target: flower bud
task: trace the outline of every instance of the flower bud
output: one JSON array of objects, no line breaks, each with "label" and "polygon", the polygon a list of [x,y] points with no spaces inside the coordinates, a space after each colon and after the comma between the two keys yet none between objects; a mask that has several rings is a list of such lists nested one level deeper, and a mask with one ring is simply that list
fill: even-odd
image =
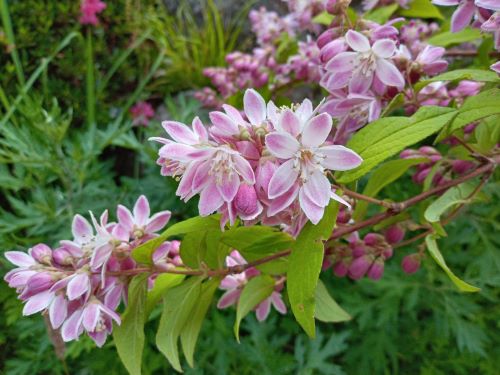
[{"label": "flower bud", "polygon": [[62,248],[56,248],[52,253],[53,260],[58,264],[62,266],[72,265],[74,259],[73,257],[66,249]]},{"label": "flower bud", "polygon": [[44,272],[40,272],[30,277],[26,284],[26,288],[20,296],[21,299],[25,299],[30,297],[34,295],[45,291],[49,289],[55,282],[51,274]]},{"label": "flower bud", "polygon": [[373,262],[373,256],[369,255],[363,255],[363,256],[356,258],[351,264],[348,271],[349,275],[349,277],[355,280],[358,279],[362,278],[366,273],[372,264]]},{"label": "flower bud", "polygon": [[350,221],[351,217],[351,212],[345,209],[341,209],[338,214],[337,219],[337,223],[342,224],[346,224]]},{"label": "flower bud", "polygon": [[346,260],[341,260],[334,265],[333,270],[334,274],[338,277],[345,277],[347,274],[349,270],[348,263],[347,265]]},{"label": "flower bud", "polygon": [[416,272],[417,272],[420,267],[421,260],[421,256],[417,253],[416,253],[405,256],[402,260],[401,265],[404,272],[408,274],[412,274]]},{"label": "flower bud", "polygon": [[377,245],[383,242],[383,238],[380,234],[374,233],[369,233],[364,237],[363,241],[365,245],[372,247]]},{"label": "flower bud", "polygon": [[388,259],[392,257],[394,252],[393,248],[391,246],[387,246],[382,252],[381,255],[382,255],[384,259]]},{"label": "flower bud", "polygon": [[475,164],[471,161],[461,160],[453,160],[451,163],[453,172],[457,173],[458,174],[462,174],[473,168]]},{"label": "flower bud", "polygon": [[251,215],[257,211],[258,207],[258,202],[257,195],[253,186],[245,184],[241,184],[235,197],[234,202],[235,207],[238,212],[243,215],[247,216]]},{"label": "flower bud", "polygon": [[33,258],[40,263],[46,264],[49,265],[51,264],[52,256],[52,250],[47,245],[43,244],[37,244],[32,248],[30,253]]},{"label": "flower bud", "polygon": [[384,270],[384,260],[382,257],[378,257],[373,263],[367,273],[367,275],[370,279],[374,280],[378,280],[382,277]]},{"label": "flower bud", "polygon": [[422,153],[430,156],[431,155],[440,155],[439,151],[434,148],[430,146],[423,146],[419,148],[419,151]]},{"label": "flower bud", "polygon": [[352,250],[352,255],[357,258],[358,257],[365,255],[367,253],[367,249],[365,245],[362,241],[361,241],[354,243],[350,244],[350,246]]},{"label": "flower bud", "polygon": [[415,174],[414,174],[412,178],[414,182],[418,184],[422,184],[425,180],[427,176],[431,171],[431,168],[429,167],[420,171]]},{"label": "flower bud", "polygon": [[405,231],[400,225],[396,224],[397,225],[393,225],[388,228],[387,229],[384,234],[386,241],[390,244],[395,244],[403,240],[403,239],[405,235]]}]

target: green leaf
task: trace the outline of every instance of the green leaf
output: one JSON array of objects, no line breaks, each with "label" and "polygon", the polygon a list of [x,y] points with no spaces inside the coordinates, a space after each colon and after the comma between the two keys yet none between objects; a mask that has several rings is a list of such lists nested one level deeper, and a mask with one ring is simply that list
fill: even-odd
[{"label": "green leaf", "polygon": [[132,251],[133,258],[138,262],[144,264],[152,264],[152,255],[157,248],[166,240],[170,237],[195,232],[218,231],[220,232],[220,222],[219,224],[220,215],[212,215],[207,217],[195,217],[175,224],[168,228],[159,236],[139,246]]},{"label": "green leaf", "polygon": [[332,298],[323,282],[319,279],[318,281],[315,294],[316,305],[315,310],[315,318],[321,321],[326,322],[341,322],[351,320],[352,318],[349,314],[338,305],[336,301]]},{"label": "green leaf", "polygon": [[144,326],[146,318],[145,308],[147,287],[148,274],[142,274],[134,277],[130,283],[128,293],[128,305],[122,317],[121,325],[115,327],[113,333],[114,341],[120,358],[128,372],[132,375],[140,375],[145,336],[144,331]]},{"label": "green leaf", "polygon": [[444,128],[437,137],[435,142],[438,142],[450,135],[455,131],[473,122],[493,115],[500,114],[500,89],[494,88],[483,92],[482,92],[475,96],[468,97],[464,102],[462,106],[458,109],[458,113],[449,124],[449,125]]},{"label": "green leaf", "polygon": [[274,289],[275,283],[275,279],[268,275],[260,275],[254,278],[253,278],[245,285],[238,301],[236,319],[234,327],[234,333],[239,343],[239,328],[242,319],[260,303],[271,295]]},{"label": "green leaf", "polygon": [[206,238],[207,232],[192,232],[194,233],[189,233],[184,236],[180,246],[180,255],[184,265],[193,268],[198,268],[205,257],[206,253]]},{"label": "green leaf", "polygon": [[334,227],[339,207],[338,203],[332,200],[325,210],[323,219],[316,225],[308,222],[302,230],[292,247],[287,274],[287,289],[292,311],[296,319],[310,337],[315,337],[315,323],[314,319],[315,309],[315,294],[323,260],[324,250],[324,245],[323,241],[328,239]]},{"label": "green leaf", "polygon": [[386,117],[390,114],[397,109],[402,108],[405,103],[405,97],[403,93],[398,93],[397,95],[393,97],[393,98],[384,109],[380,117]]},{"label": "green leaf", "polygon": [[394,12],[398,9],[399,5],[396,3],[393,4],[373,9],[366,13],[363,17],[364,19],[373,21],[380,24],[383,24],[387,22]]},{"label": "green leaf", "polygon": [[468,27],[458,32],[447,31],[434,35],[428,39],[428,43],[432,45],[437,46],[447,47],[454,44],[459,44],[476,40],[476,39],[481,38],[481,32],[479,29],[475,29]]},{"label": "green leaf", "polygon": [[355,180],[364,175],[387,158],[420,141],[438,131],[450,121],[456,115],[457,111],[450,108],[428,106],[423,106],[412,117],[388,117],[379,119],[369,124],[355,134],[348,143],[347,146],[357,152],[363,159],[362,164],[357,168],[350,171],[342,172],[337,172],[335,176],[338,183],[347,183]]},{"label": "green leaf", "polygon": [[490,70],[476,69],[459,69],[457,70],[449,71],[425,80],[419,82],[415,85],[415,89],[419,91],[430,83],[434,82],[443,81],[447,81],[456,82],[464,80],[471,80],[479,82],[485,82],[500,83],[500,79],[496,73]]},{"label": "green leaf", "polygon": [[490,151],[496,144],[500,143],[500,115],[495,115],[485,119],[476,127],[475,132],[475,136],[477,140],[476,148],[480,151],[486,153]]},{"label": "green leaf", "polygon": [[[402,176],[410,167],[426,161],[426,158],[412,158],[410,159],[400,159],[388,161],[375,170],[368,181],[367,185],[363,191],[363,195],[374,197],[386,186],[390,184]],[[368,202],[359,200],[355,208],[353,215],[353,220],[358,221],[365,216],[368,206]]]},{"label": "green leaf", "polygon": [[222,231],[218,230],[219,231],[213,231],[207,232],[205,240],[206,244],[206,253],[204,261],[210,268],[215,269],[219,269],[224,267],[225,259],[229,253],[231,249],[225,244],[221,242]]},{"label": "green leaf", "polygon": [[169,290],[164,298],[164,307],[156,337],[156,344],[158,348],[166,357],[172,366],[176,371],[183,372],[179,360],[178,345],[178,338],[186,323],[190,318],[193,310],[199,299],[201,291],[201,278],[197,277],[192,277],[185,282]]},{"label": "green leaf", "polygon": [[156,277],[153,288],[147,293],[146,310],[146,317],[148,317],[153,309],[164,295],[168,289],[178,285],[184,280],[185,276],[181,275],[174,274],[162,273]]},{"label": "green leaf", "polygon": [[466,182],[451,188],[429,205],[426,210],[424,214],[425,219],[430,222],[436,222],[440,221],[440,216],[450,208],[458,204],[466,203],[470,201],[469,197],[473,192],[476,186],[471,183]]},{"label": "green leaf", "polygon": [[194,367],[194,351],[199,334],[206,314],[210,306],[215,292],[221,280],[213,278],[202,285],[201,294],[180,336],[181,343],[186,360],[191,367]]},{"label": "green leaf", "polygon": [[481,289],[465,282],[457,277],[448,267],[441,253],[433,236],[429,234],[425,240],[428,250],[432,257],[436,262],[445,272],[451,280],[457,287],[460,291],[465,292],[477,292]]},{"label": "green leaf", "polygon": [[430,0],[413,0],[409,5],[409,9],[400,9],[399,14],[406,17],[419,18],[431,18],[444,19],[441,13],[437,7],[432,4]]},{"label": "green leaf", "polygon": [[326,25],[326,26],[330,25],[334,18],[334,16],[329,13],[325,11],[324,11],[316,15],[312,20],[312,22],[317,24]]}]

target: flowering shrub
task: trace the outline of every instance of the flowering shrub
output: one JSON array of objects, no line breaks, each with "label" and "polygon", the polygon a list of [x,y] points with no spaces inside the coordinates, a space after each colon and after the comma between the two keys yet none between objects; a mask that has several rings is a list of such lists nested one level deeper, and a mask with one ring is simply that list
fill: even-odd
[{"label": "flowering shrub", "polygon": [[[171,120],[161,123],[168,136],[150,138],[161,144],[157,160],[161,175],[178,180],[176,195],[186,202],[198,196],[199,216],[173,224],[160,233],[171,217],[168,210],[151,216],[147,198],[141,195],[132,211],[119,204],[115,222],[109,221],[107,210],[98,221],[91,212],[91,222],[77,214],[72,223],[73,240],[61,240],[55,249],[40,243],[27,252],[9,251],[5,257],[17,267],[4,277],[25,304],[23,314],[47,313],[53,330],[60,329],[63,341],[77,340],[85,331],[100,347],[111,332],[121,359],[129,373],[140,374],[145,321],[159,303],[163,308],[155,343],[176,370],[181,371],[178,346],[179,339],[188,364],[193,366],[195,345],[205,316],[218,288],[225,290],[216,306],[221,309],[236,306],[235,335],[239,341],[239,322],[253,310],[259,322],[267,318],[273,306],[281,315],[291,311],[299,324],[310,337],[315,336],[315,321],[338,322],[349,320],[351,315],[338,306],[319,279],[321,271],[331,270],[336,277],[382,279],[386,265],[399,248],[421,241],[417,248],[403,257],[401,267],[406,274],[416,273],[429,255],[462,293],[480,290],[452,273],[438,247],[438,239],[446,235],[444,226],[451,222],[465,205],[485,198],[481,191],[499,163],[500,92],[497,62],[489,61],[498,45],[499,1],[435,1],[437,5],[458,6],[451,19],[451,33],[439,30],[440,25],[406,18],[422,16],[443,19],[439,9],[429,2],[365,1],[364,13],[356,14],[346,1],[333,0],[306,2],[289,0],[290,13],[283,17],[262,8],[249,13],[257,45],[250,53],[235,51],[226,56],[227,67],[212,67],[204,70],[215,88],[205,88],[195,93],[206,105],[218,108],[210,113],[208,127],[196,116],[190,125]],[[448,50],[431,42],[465,29],[481,31],[485,42],[479,67],[466,68],[453,56],[468,55],[468,50]],[[420,192],[402,201],[376,198],[379,192],[412,169]],[[149,103],[139,102],[130,111],[136,125],[146,125],[155,112]],[[82,23],[97,25],[96,14],[104,9],[102,2],[82,2]],[[301,95],[300,86],[306,86],[308,95],[296,104],[290,98]],[[458,35],[455,44],[471,41]]]}]

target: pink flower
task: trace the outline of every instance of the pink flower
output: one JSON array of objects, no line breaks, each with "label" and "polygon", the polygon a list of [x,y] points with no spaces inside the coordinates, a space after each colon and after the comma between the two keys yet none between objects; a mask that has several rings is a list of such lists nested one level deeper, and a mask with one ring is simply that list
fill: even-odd
[{"label": "pink flower", "polygon": [[427,45],[418,55],[415,61],[423,71],[425,73],[428,75],[435,75],[440,73],[446,70],[448,66],[448,62],[442,58],[446,51],[444,48]]},{"label": "pink flower", "polygon": [[121,227],[128,231],[131,238],[141,239],[146,236],[146,237],[151,238],[154,233],[162,229],[168,222],[171,216],[171,211],[161,211],[150,217],[150,209],[148,199],[143,195],[141,195],[136,202],[133,209],[133,215],[129,209],[122,205],[118,205],[117,212],[118,221]]},{"label": "pink flower", "polygon": [[283,162],[270,180],[268,195],[272,201],[267,215],[272,216],[288,207],[298,198],[302,210],[313,224],[317,224],[323,215],[324,209],[332,198],[345,204],[344,200],[332,192],[331,185],[325,174],[327,170],[347,170],[355,168],[361,164],[362,159],[353,151],[338,145],[326,145],[325,142],[332,129],[332,119],[330,115],[323,113],[312,117],[300,112],[286,109],[280,114],[279,121],[274,124],[276,130],[265,137],[266,145],[269,152]]},{"label": "pink flower", "polygon": [[94,25],[94,26],[98,25],[99,21],[97,17],[97,14],[102,12],[106,7],[106,4],[99,0],[82,0],[80,7],[81,14],[80,19],[80,23],[83,25]]},{"label": "pink flower", "polygon": [[401,73],[391,61],[391,57],[395,54],[396,48],[395,41],[388,39],[376,40],[372,47],[367,37],[360,33],[350,29],[346,34],[346,42],[353,51],[351,52],[342,52],[338,54],[325,65],[326,70],[333,73],[325,87],[329,90],[339,89],[348,85],[349,92],[362,94],[369,90],[375,78],[387,86],[394,86],[401,90],[404,86],[405,82]]},{"label": "pink flower", "polygon": [[438,5],[445,6],[458,6],[452,16],[451,23],[451,32],[457,32],[463,29],[471,23],[473,15],[476,11],[476,5],[474,4],[474,0],[432,0],[433,3]]},{"label": "pink flower", "polygon": [[[497,4],[497,11],[491,15],[492,16],[481,25],[481,30],[485,32],[492,33],[494,34],[495,49],[500,50],[500,5]],[[500,3],[498,0],[497,3]]]},{"label": "pink flower", "polygon": [[153,109],[152,105],[144,101],[136,103],[133,107],[130,108],[130,113],[133,119],[133,125],[137,125],[148,126],[150,120],[154,117],[155,113],[154,109]]}]

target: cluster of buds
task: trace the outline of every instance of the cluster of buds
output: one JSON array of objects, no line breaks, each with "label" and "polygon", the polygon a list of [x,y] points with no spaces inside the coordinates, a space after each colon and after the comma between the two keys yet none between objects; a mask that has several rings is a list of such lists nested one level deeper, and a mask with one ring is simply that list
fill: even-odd
[{"label": "cluster of buds", "polygon": [[163,143],[157,162],[161,167],[161,174],[178,178],[180,182],[176,194],[186,201],[199,194],[199,214],[205,216],[217,211],[222,214],[221,225],[233,224],[238,217],[247,223],[261,222],[266,225],[284,225],[292,235],[296,235],[309,219],[315,225],[321,220],[325,208],[331,199],[347,204],[342,197],[335,194],[327,175],[328,171],[349,170],[360,165],[362,160],[355,152],[343,146],[332,144],[332,117],[326,113],[317,114],[308,98],[300,104],[278,108],[271,100],[268,104],[255,90],[247,90],[244,95],[244,113],[229,105],[223,105],[224,112],[215,110],[209,114],[212,125],[207,129],[198,117],[194,119],[191,127],[175,121],[167,121],[162,124],[171,139],[156,137],[151,139]]},{"label": "cluster of buds", "polygon": [[[77,340],[84,331],[95,341],[98,346],[102,346],[113,327],[113,321],[120,325],[120,316],[116,311],[120,304],[127,301],[128,273],[138,266],[131,256],[133,249],[152,238],[166,225],[170,217],[170,211],[162,211],[150,217],[149,202],[142,195],[137,201],[132,212],[120,204],[117,209],[118,222],[108,222],[107,210],[102,214],[99,223],[91,212],[92,226],[82,215],[76,215],[73,220],[72,227],[73,240],[61,240],[58,248],[52,249],[44,244],[38,244],[27,252],[11,251],[5,253],[6,258],[17,267],[6,274],[5,279],[10,287],[16,288],[20,298],[24,303],[23,315],[29,315],[40,312],[47,312],[53,329],[60,329],[64,341]],[[153,257],[158,268],[176,267],[182,263],[178,255],[179,242],[165,242],[155,253]],[[155,276],[151,280],[151,287]]]},{"label": "cluster of buds", "polygon": [[[221,281],[220,288],[226,291],[225,292],[218,301],[217,307],[220,309],[224,309],[230,306],[237,304],[243,289],[248,282],[250,280],[256,276],[260,275],[260,271],[253,267],[250,267],[241,273],[227,276]],[[276,310],[282,314],[286,314],[287,310],[286,306],[283,301],[281,294],[283,287],[284,278],[276,279],[275,289],[270,296],[258,304],[255,308],[256,316],[259,321],[265,320],[268,316],[272,305]],[[226,258],[226,266],[229,267],[248,264],[245,260],[238,251],[234,250]]]},{"label": "cluster of buds", "polygon": [[385,261],[393,256],[393,245],[403,240],[405,232],[402,226],[396,224],[388,228],[384,234],[370,233],[366,234],[362,240],[357,232],[352,234],[348,239],[348,243],[340,245],[336,243],[333,247],[326,249],[326,254],[323,269],[332,267],[334,274],[339,277],[343,277],[347,276],[354,280],[360,279],[365,276],[373,280],[379,280],[383,275],[385,265]]},{"label": "cluster of buds", "polygon": [[416,166],[417,171],[412,178],[415,183],[419,184],[423,184],[430,174],[433,173],[432,178],[432,185],[438,186],[448,182],[451,180],[451,174],[461,175],[472,169],[475,165],[474,161],[466,160],[452,160],[443,156],[439,151],[432,147],[428,146],[423,146],[418,149],[419,150],[407,149],[400,153],[400,157],[404,159],[417,158],[426,158],[428,161],[421,163]]}]

